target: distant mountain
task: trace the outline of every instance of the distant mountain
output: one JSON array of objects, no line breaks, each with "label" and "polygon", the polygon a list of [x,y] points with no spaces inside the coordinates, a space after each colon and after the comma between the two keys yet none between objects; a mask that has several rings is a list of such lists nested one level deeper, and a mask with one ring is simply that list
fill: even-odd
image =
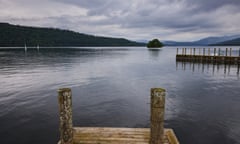
[{"label": "distant mountain", "polygon": [[232,35],[234,36],[230,36],[214,37],[209,37],[201,39],[197,41],[187,42],[182,42],[170,41],[166,41],[162,42],[166,45],[171,46],[205,46],[214,44],[226,41],[235,39],[240,37],[240,35]]},{"label": "distant mountain", "polygon": [[165,46],[191,46],[195,45],[194,42],[184,42],[170,41],[162,41]]},{"label": "distant mountain", "polygon": [[209,45],[222,42],[235,39],[240,37],[240,35],[232,35],[234,36],[229,36],[215,37],[210,37],[202,39],[198,41],[195,42],[201,44]]},{"label": "distant mountain", "polygon": [[27,46],[38,46],[36,45],[43,46],[89,46],[146,46],[146,43],[141,43],[132,41],[122,38],[113,38],[97,36],[89,35],[76,32],[68,30],[64,30],[53,28],[45,28],[31,27],[14,25],[6,23],[0,23],[0,47],[7,47],[22,46],[26,43]]},{"label": "distant mountain", "polygon": [[216,46],[240,46],[240,37],[232,40],[230,40],[226,41],[214,44],[211,45]]}]

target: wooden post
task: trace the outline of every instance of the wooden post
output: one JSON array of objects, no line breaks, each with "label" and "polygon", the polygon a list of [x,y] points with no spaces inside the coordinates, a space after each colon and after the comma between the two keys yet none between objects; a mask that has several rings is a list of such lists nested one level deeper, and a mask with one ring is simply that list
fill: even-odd
[{"label": "wooden post", "polygon": [[218,56],[220,56],[221,55],[221,51],[219,47],[218,52]]},{"label": "wooden post", "polygon": [[190,54],[192,57],[192,47],[190,50]]},{"label": "wooden post", "polygon": [[240,55],[240,47],[239,49],[239,57]]},{"label": "wooden post", "polygon": [[187,55],[187,49],[185,47],[185,55]]},{"label": "wooden post", "polygon": [[73,134],[72,117],[72,98],[71,89],[67,88],[63,88],[58,90],[58,100],[59,104],[60,122],[60,144],[73,144]]},{"label": "wooden post", "polygon": [[226,48],[226,55],[227,57],[228,49],[228,48]]},{"label": "wooden post", "polygon": [[151,91],[151,122],[150,139],[150,144],[163,144],[164,128],[164,117],[165,99],[165,89],[159,88],[152,88]]},{"label": "wooden post", "polygon": [[232,54],[232,48],[230,48],[230,57]]},{"label": "wooden post", "polygon": [[214,56],[216,56],[216,48],[214,48]]},{"label": "wooden post", "polygon": [[210,48],[208,48],[208,56],[210,56]]},{"label": "wooden post", "polygon": [[193,54],[195,57],[195,47],[193,50]]},{"label": "wooden post", "polygon": [[184,55],[184,48],[182,48],[182,55]]}]

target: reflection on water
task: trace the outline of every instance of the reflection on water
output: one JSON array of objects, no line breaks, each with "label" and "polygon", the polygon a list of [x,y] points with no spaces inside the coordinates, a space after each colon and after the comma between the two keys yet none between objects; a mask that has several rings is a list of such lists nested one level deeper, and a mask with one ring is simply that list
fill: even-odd
[{"label": "reflection on water", "polygon": [[163,49],[157,48],[148,48],[149,54],[154,57],[158,57],[159,56],[159,52]]},{"label": "reflection on water", "polygon": [[59,134],[58,129],[58,120],[57,89],[61,87],[71,87],[73,94],[73,119],[74,125],[83,126],[140,127],[149,127],[150,107],[150,87],[162,87],[167,90],[165,120],[165,127],[169,127],[173,128],[181,143],[188,144],[235,144],[240,143],[240,117],[239,113],[240,107],[240,94],[239,90],[240,84],[238,75],[239,71],[239,66],[233,65],[221,65],[190,63],[176,63],[176,48],[172,47],[165,47],[158,50],[138,47],[134,48],[116,48],[104,47],[102,48],[62,48],[58,49],[40,48],[39,52],[35,49],[29,49],[25,54],[24,49],[0,49],[0,77],[1,81],[0,88],[0,127],[1,143],[8,144],[18,143],[19,144],[26,144],[30,143],[39,144],[50,144],[57,143]]},{"label": "reflection on water", "polygon": [[207,63],[191,62],[181,62],[177,61],[176,64],[176,69],[179,70],[192,70],[190,71],[194,72],[198,71],[197,72],[201,71],[203,73],[212,73],[214,75],[216,73],[221,73],[225,75],[228,75],[237,74],[235,75],[239,76],[239,73],[240,65],[226,64],[221,64]]}]

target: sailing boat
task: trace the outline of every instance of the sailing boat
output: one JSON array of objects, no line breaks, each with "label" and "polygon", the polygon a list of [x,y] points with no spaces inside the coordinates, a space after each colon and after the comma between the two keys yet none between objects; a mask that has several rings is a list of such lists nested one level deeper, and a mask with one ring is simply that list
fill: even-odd
[{"label": "sailing boat", "polygon": [[39,52],[39,45],[37,45],[37,49]]},{"label": "sailing boat", "polygon": [[25,52],[27,52],[27,48],[25,43],[25,47],[23,48],[25,48]]}]

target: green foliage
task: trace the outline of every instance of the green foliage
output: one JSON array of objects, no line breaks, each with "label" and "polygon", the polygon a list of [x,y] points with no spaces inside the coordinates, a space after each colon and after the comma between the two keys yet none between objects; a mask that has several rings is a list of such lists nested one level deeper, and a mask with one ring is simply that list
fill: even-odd
[{"label": "green foliage", "polygon": [[139,43],[125,39],[121,38],[111,38],[95,36],[84,34],[79,33],[67,30],[63,30],[51,28],[41,28],[29,27],[12,25],[7,23],[0,23],[0,45],[1,47],[22,46],[26,43],[27,46],[38,46],[36,45],[43,46],[143,46],[147,45],[143,43]]},{"label": "green foliage", "polygon": [[159,48],[163,47],[163,45],[158,39],[154,39],[150,41],[149,41],[147,45],[148,48]]}]

